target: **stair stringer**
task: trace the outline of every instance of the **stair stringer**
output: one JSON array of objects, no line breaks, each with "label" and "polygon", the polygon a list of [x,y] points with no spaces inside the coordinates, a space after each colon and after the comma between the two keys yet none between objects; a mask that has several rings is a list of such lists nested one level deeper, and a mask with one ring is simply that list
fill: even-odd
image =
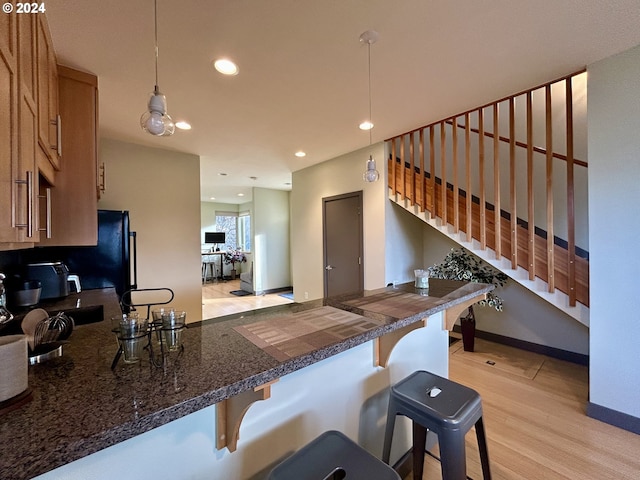
[{"label": "stair stringer", "polygon": [[499,270],[534,294],[589,328],[589,307],[577,301],[575,306],[569,306],[569,296],[557,289],[552,294],[548,290],[548,283],[537,277],[533,280],[529,280],[529,272],[521,267],[512,270],[510,261],[504,257],[497,260],[495,250],[488,248],[482,249],[479,242],[474,239],[469,243],[466,238],[466,233],[460,231],[455,233],[451,224],[444,225],[441,218],[430,219],[428,211],[420,211],[419,205],[411,205],[408,199],[403,199],[398,195],[390,192],[389,199],[426,223]]}]

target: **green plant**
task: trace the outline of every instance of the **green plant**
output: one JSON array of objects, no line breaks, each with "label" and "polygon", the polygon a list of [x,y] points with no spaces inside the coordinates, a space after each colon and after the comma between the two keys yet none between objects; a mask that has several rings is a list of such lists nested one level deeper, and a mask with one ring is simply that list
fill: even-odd
[{"label": "green plant", "polygon": [[[429,276],[433,278],[468,281],[472,282],[492,284],[498,287],[504,285],[508,279],[508,276],[487,264],[463,249],[451,249],[442,262],[429,267]],[[479,305],[492,307],[497,311],[503,311],[503,302],[502,298],[495,294],[493,290],[487,294],[486,299],[478,302]],[[473,312],[471,306],[468,313],[473,317]]]}]

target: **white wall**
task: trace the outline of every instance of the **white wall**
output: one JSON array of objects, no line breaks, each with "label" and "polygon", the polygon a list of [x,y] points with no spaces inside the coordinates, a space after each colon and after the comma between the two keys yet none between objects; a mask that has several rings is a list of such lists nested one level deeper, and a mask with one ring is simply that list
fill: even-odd
[{"label": "white wall", "polygon": [[386,239],[385,262],[385,285],[394,282],[401,283],[413,281],[415,277],[413,270],[430,266],[423,261],[423,232],[424,222],[412,215],[390,200],[386,200],[385,233]]},{"label": "white wall", "polygon": [[290,262],[290,210],[289,199],[290,195],[288,191],[259,188],[253,188],[253,211],[252,222],[254,270],[254,290],[258,292],[267,291],[292,286]]},{"label": "white wall", "polygon": [[[324,294],[323,271],[322,199],[331,196],[363,190],[364,270],[364,289],[378,288],[385,285],[385,264],[383,260],[385,253],[385,204],[387,191],[386,182],[386,164],[383,144],[377,144],[293,173],[293,188],[291,194],[291,243],[293,286],[296,301],[304,301],[306,292],[309,299],[322,298]],[[370,153],[375,157],[381,177],[380,181],[372,183],[363,182],[362,176]]]},{"label": "white wall", "polygon": [[100,160],[105,163],[107,175],[107,189],[97,205],[101,209],[129,210],[132,230],[137,230],[138,264],[138,288],[168,287],[174,290],[175,298],[172,304],[186,311],[188,321],[202,320],[201,299],[200,218],[200,190],[199,157],[192,155],[131,144],[108,139],[100,139]]},{"label": "white wall", "polygon": [[636,210],[640,204],[640,78],[640,46],[588,66],[589,205],[590,243],[590,318],[591,328],[590,351],[590,402],[597,405],[640,418],[640,290],[637,276],[640,271],[640,257],[637,253],[640,234],[640,217]]}]

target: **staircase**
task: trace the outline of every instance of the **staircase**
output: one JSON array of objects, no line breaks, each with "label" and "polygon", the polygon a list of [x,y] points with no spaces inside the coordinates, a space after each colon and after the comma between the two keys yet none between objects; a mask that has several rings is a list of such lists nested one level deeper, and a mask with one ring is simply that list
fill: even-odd
[{"label": "staircase", "polygon": [[529,290],[585,325],[589,324],[588,212],[587,201],[587,170],[586,155],[586,73],[582,71],[397,136],[387,139],[389,198],[393,201],[509,276]]}]

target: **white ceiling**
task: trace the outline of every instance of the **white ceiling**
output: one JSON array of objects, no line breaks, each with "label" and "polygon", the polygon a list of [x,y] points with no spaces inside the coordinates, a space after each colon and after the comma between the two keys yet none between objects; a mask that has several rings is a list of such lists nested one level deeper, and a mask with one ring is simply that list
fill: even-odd
[{"label": "white ceiling", "polygon": [[[290,190],[291,172],[369,145],[369,133],[358,130],[358,124],[368,117],[367,46],[359,42],[360,33],[373,28],[381,37],[371,48],[373,143],[582,69],[588,64],[640,44],[640,0],[208,0],[158,0],[159,62],[159,85],[168,102],[168,111],[174,120],[187,120],[194,126],[191,131],[178,131],[171,137],[154,137],[141,131],[138,123],[154,85],[154,41],[153,0],[46,0],[46,10],[59,63],[98,74],[100,95],[100,136],[194,154],[201,156],[201,199],[240,204],[251,199],[251,186]],[[227,55],[239,65],[239,75],[224,78],[212,68],[212,59]],[[302,149],[308,153],[304,159],[295,158],[294,153]]]}]

